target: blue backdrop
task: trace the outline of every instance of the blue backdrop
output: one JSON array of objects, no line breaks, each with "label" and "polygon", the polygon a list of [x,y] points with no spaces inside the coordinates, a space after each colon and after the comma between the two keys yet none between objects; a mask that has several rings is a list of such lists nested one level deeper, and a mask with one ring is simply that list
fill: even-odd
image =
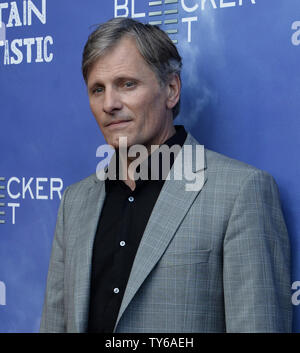
[{"label": "blue backdrop", "polygon": [[94,172],[99,161],[96,157],[96,149],[104,140],[90,111],[86,90],[81,74],[81,54],[86,40],[94,25],[117,16],[130,16],[142,21],[160,24],[176,43],[183,57],[183,86],[181,115],[176,119],[207,147],[265,170],[274,176],[279,186],[283,207],[292,245],[292,271],[291,298],[294,308],[294,332],[300,332],[300,218],[300,167],[299,162],[300,138],[300,4],[299,0],[165,0],[161,1],[129,0],[90,0],[86,1],[58,0],[20,0],[12,2],[0,0],[0,152],[0,332],[37,332],[39,327],[49,260],[58,206],[62,192],[66,186]]}]

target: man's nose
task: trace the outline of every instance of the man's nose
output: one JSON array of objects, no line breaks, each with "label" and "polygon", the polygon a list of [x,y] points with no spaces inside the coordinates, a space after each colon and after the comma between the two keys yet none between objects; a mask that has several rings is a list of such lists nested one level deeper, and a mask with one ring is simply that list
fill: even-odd
[{"label": "man's nose", "polygon": [[116,90],[112,88],[107,88],[109,89],[106,89],[104,94],[103,111],[108,114],[112,114],[116,111],[121,109],[122,107],[122,103],[119,95],[117,91],[116,93]]}]

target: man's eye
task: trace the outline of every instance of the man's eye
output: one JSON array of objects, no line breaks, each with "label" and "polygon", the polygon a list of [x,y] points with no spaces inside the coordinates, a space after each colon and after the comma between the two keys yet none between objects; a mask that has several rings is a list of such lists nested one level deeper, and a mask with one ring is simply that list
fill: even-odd
[{"label": "man's eye", "polygon": [[128,81],[126,82],[125,83],[125,87],[129,88],[134,86],[136,84],[132,81]]},{"label": "man's eye", "polygon": [[102,87],[98,87],[94,89],[93,92],[94,93],[102,93],[103,92],[103,88]]}]

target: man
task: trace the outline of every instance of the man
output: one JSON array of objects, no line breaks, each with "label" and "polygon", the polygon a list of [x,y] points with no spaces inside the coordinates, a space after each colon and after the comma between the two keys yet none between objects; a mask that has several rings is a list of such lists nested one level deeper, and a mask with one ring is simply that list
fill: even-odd
[{"label": "man", "polygon": [[[91,109],[106,141],[117,151],[104,174],[107,175],[114,160],[119,167],[105,180],[100,180],[95,174],[67,188],[62,199],[58,217],[49,270],[45,301],[40,332],[290,332],[291,324],[289,241],[280,206],[276,184],[270,175],[253,167],[205,149],[181,126],[174,127],[173,120],[179,112],[181,59],[176,48],[166,34],[155,26],[144,25],[131,19],[118,18],[101,25],[90,36],[84,50],[82,68],[87,87]],[[122,155],[121,138],[126,138],[127,148],[143,145],[148,154],[139,165],[140,170],[148,161],[147,175],[152,175],[153,167],[150,163],[159,149],[151,146],[179,146],[187,154],[177,153],[167,163],[160,159],[170,172],[180,171],[180,156],[184,155],[183,164],[200,183],[197,188],[188,187],[185,172],[182,178],[164,178],[159,168],[159,180],[144,180],[135,178],[139,171],[129,172],[130,166],[137,158]],[[202,150],[204,155],[195,153]]]}]

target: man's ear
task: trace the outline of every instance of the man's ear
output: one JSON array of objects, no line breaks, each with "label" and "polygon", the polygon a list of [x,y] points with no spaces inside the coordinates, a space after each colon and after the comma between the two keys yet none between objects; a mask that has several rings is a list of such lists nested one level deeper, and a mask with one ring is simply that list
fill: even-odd
[{"label": "man's ear", "polygon": [[180,98],[181,86],[181,84],[179,76],[177,74],[173,74],[169,79],[168,83],[167,84],[168,91],[167,92],[167,102],[166,100],[167,107],[168,109],[172,109],[178,102]]}]

